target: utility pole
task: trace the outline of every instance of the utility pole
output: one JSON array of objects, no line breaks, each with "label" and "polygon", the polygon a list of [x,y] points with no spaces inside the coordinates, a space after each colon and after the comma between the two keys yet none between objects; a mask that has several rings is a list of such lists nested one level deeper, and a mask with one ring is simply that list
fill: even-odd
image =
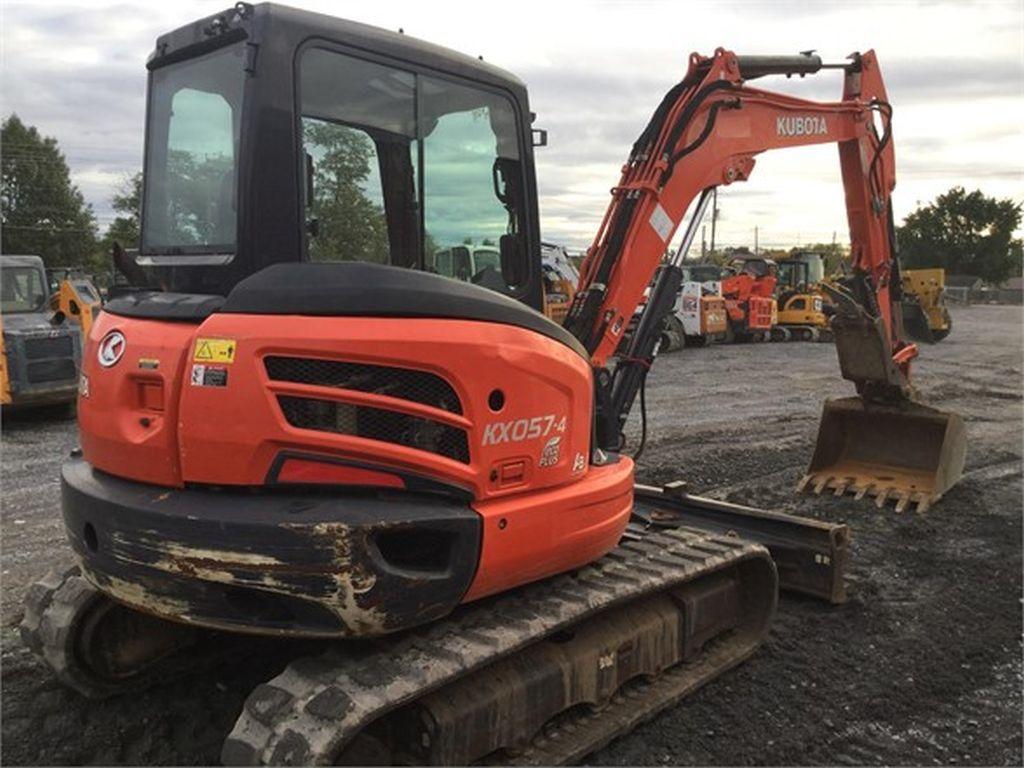
[{"label": "utility pole", "polygon": [[701,257],[702,262],[706,260],[707,250],[706,225],[702,225],[702,234]]},{"label": "utility pole", "polygon": [[755,224],[754,233],[754,252],[756,256],[759,252],[759,235],[758,228]]}]

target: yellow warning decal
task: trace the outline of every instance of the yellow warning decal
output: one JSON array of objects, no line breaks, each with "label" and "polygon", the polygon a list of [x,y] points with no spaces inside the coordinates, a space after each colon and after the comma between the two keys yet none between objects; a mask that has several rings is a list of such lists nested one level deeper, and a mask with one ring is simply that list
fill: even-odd
[{"label": "yellow warning decal", "polygon": [[197,338],[193,358],[194,362],[229,364],[233,362],[237,345],[234,340],[219,339]]}]

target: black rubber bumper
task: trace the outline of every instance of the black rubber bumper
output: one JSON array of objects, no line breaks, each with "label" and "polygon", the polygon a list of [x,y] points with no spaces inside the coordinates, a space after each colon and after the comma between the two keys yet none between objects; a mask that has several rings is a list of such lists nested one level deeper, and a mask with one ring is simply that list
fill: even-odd
[{"label": "black rubber bumper", "polygon": [[451,611],[461,601],[476,571],[481,539],[479,515],[465,504],[427,496],[253,490],[171,489],[126,481],[98,472],[82,459],[70,459],[62,469],[62,508],[68,535],[89,579],[113,598],[144,611],[212,628],[263,634],[348,637],[380,635],[438,619]]}]

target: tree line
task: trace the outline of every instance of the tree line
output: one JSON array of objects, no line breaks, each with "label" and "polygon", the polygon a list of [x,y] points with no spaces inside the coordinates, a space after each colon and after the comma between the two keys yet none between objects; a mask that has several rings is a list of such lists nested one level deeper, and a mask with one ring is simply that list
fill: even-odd
[{"label": "tree line", "polygon": [[[110,251],[115,240],[128,248],[138,247],[142,176],[140,172],[126,178],[110,202],[117,216],[101,235],[92,208],[71,180],[68,164],[55,138],[44,136],[12,114],[3,121],[0,137],[0,239],[0,252],[10,254],[32,254],[41,256],[48,267],[82,266],[98,277],[111,274]],[[898,254],[905,268],[942,267],[950,274],[971,275],[997,286],[1023,273],[1024,241],[1014,236],[1022,221],[1022,203],[988,196],[978,189],[970,192],[958,185],[908,215],[897,229]],[[359,251],[378,251],[384,231],[377,225],[369,232],[358,232],[360,241],[367,241]],[[331,231],[356,236],[340,223]],[[360,169],[367,163],[362,155],[355,158]],[[337,138],[332,136],[331,149],[339,149]],[[374,217],[353,217],[374,222]],[[344,190],[333,190],[344,199]],[[335,165],[345,159],[334,157]],[[837,246],[828,244],[829,252]]]},{"label": "tree line", "polygon": [[142,172],[126,178],[111,202],[118,215],[104,233],[100,234],[94,211],[71,180],[68,164],[55,138],[44,136],[34,127],[24,124],[15,113],[4,119],[0,131],[0,253],[41,255],[47,267],[81,267],[100,278],[111,274],[110,250],[115,239],[128,247],[136,247],[139,237],[139,215]]}]

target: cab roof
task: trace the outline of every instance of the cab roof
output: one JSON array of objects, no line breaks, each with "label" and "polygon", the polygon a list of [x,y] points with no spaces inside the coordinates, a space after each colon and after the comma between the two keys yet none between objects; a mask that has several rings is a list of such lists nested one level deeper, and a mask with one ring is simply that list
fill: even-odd
[{"label": "cab roof", "polygon": [[525,83],[512,73],[484,61],[408,35],[353,21],[273,3],[237,3],[234,7],[201,19],[158,37],[155,48],[147,63],[148,69],[154,69],[237,40],[245,39],[256,44],[268,43],[279,44],[283,39],[294,45],[316,38],[447,72],[495,86],[525,91]]},{"label": "cab roof", "polygon": [[0,254],[0,262],[1,266],[28,267],[44,268],[42,257],[34,255],[14,255]]}]

